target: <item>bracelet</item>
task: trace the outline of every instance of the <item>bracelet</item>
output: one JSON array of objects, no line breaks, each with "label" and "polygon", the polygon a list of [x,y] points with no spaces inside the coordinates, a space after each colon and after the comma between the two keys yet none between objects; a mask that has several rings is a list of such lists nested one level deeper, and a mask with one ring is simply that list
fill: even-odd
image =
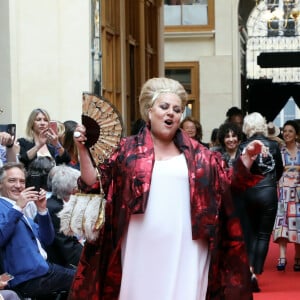
[{"label": "bracelet", "polygon": [[6,148],[12,148],[14,144],[13,142],[12,144],[8,145],[6,145]]}]

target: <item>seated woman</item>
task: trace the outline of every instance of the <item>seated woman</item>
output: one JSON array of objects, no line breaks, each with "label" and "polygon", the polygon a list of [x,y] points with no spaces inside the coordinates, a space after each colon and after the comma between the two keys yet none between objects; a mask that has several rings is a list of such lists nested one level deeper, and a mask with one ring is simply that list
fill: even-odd
[{"label": "seated woman", "polygon": [[64,202],[68,201],[71,195],[72,194],[77,191],[77,180],[80,174],[80,171],[68,166],[61,165],[53,168],[48,177],[52,181],[47,183],[49,184],[50,182],[52,193],[51,197],[47,201],[47,207],[52,220],[55,232],[54,242],[49,246],[45,247],[48,255],[48,260],[54,263],[67,267],[76,267],[79,261],[83,246],[77,237],[67,236],[60,232],[60,220],[56,214],[63,209]]},{"label": "seated woman", "polygon": [[46,110],[39,108],[33,110],[29,116],[27,123],[26,130],[27,138],[19,138],[18,141],[20,145],[20,150],[19,159],[24,165],[27,170],[30,163],[38,156],[47,156],[51,157],[55,160],[56,164],[69,163],[70,161],[70,156],[60,143],[58,135],[53,129],[49,127],[50,116]]}]

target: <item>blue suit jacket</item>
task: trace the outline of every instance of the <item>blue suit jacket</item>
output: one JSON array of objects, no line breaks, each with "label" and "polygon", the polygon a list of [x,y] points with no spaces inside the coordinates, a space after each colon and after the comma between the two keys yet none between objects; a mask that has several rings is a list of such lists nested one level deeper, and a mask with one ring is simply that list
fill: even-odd
[{"label": "blue suit jacket", "polygon": [[[47,262],[40,253],[36,239],[37,237],[39,239],[42,245],[50,245],[54,238],[54,231],[51,219],[49,215],[50,214],[44,215],[37,214],[38,225],[31,219],[25,219],[23,213],[13,208],[11,204],[0,197],[0,244],[3,261],[4,270],[14,276],[14,279],[9,283],[10,287],[13,287],[23,282],[33,278],[39,277],[47,273],[49,267]],[[30,225],[28,224],[27,220],[29,221]]]}]

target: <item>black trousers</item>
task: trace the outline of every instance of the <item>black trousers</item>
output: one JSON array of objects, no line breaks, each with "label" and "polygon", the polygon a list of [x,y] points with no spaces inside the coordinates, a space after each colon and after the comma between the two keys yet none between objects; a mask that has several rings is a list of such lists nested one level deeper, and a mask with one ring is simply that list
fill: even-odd
[{"label": "black trousers", "polygon": [[48,272],[44,275],[24,282],[13,288],[15,290],[23,296],[33,298],[43,296],[48,296],[56,292],[64,291],[68,292],[71,286],[76,270],[74,269],[69,269],[55,264],[49,263],[49,268]]},{"label": "black trousers", "polygon": [[269,247],[269,243],[273,229],[274,224],[277,211],[278,199],[277,190],[277,186],[265,186],[263,187],[253,187],[248,189],[239,200],[243,202],[240,205],[240,211],[241,223],[243,230],[250,264],[253,268],[254,274],[262,274]]}]

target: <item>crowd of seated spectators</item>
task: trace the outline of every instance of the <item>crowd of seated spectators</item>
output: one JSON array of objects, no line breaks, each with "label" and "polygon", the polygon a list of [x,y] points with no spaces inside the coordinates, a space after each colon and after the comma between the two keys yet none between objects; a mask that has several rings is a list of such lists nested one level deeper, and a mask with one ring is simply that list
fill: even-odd
[{"label": "crowd of seated spectators", "polygon": [[47,299],[66,299],[71,285],[82,250],[84,241],[79,237],[64,236],[59,230],[60,226],[60,221],[56,214],[63,206],[64,202],[68,200],[71,194],[77,192],[77,179],[80,174],[79,162],[75,145],[73,141],[73,132],[76,125],[75,121],[58,122],[56,127],[50,126],[51,120],[47,111],[38,107],[30,113],[27,123],[26,132],[26,137],[17,138],[6,132],[0,132],[0,272],[0,300],[7,300],[30,299],[34,300]]}]

